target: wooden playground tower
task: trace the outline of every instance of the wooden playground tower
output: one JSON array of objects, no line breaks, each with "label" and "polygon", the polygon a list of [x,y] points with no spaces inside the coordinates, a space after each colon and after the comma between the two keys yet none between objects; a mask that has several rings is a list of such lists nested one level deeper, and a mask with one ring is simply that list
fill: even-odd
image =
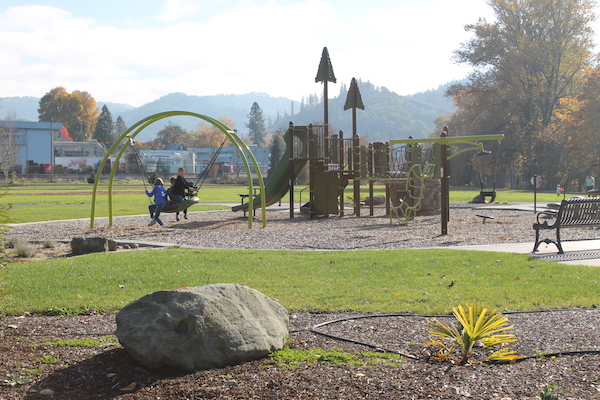
[{"label": "wooden playground tower", "polygon": [[341,130],[338,135],[329,136],[325,125],[295,126],[290,122],[289,134],[286,138],[286,145],[289,149],[290,163],[289,181],[290,205],[290,218],[294,218],[294,182],[303,165],[308,163],[309,173],[309,190],[308,211],[311,218],[316,216],[343,215],[344,209],[343,194],[349,180],[353,179],[358,190],[360,189],[360,170],[358,164],[358,157],[359,139],[357,135],[351,138],[344,138]]},{"label": "wooden playground tower", "polygon": [[[386,215],[402,201],[406,202],[405,206],[413,207],[423,197],[417,193],[422,188],[424,178],[439,179],[439,164],[434,161],[430,152],[424,151],[418,143],[406,145],[396,149],[388,143],[372,143],[367,146],[360,146],[358,135],[354,134],[349,138],[345,137],[343,132],[329,136],[325,125],[294,126],[291,122],[285,138],[290,158],[289,168],[288,189],[290,196],[290,218],[294,218],[294,206],[295,198],[294,183],[304,165],[308,163],[309,175],[309,198],[307,204],[308,212],[310,217],[335,215],[344,216],[344,194],[350,180],[353,180],[354,216],[361,216],[360,191],[361,180],[369,183],[369,197],[373,199],[374,182],[384,182],[386,186]],[[369,203],[370,215],[374,215],[373,202]],[[403,190],[394,190],[401,181]],[[435,154],[439,155],[439,149]]]}]

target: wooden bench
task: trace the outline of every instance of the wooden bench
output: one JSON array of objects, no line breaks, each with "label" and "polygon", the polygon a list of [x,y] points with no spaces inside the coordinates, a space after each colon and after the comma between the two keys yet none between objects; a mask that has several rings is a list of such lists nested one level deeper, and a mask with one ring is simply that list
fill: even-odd
[{"label": "wooden bench", "polygon": [[[576,198],[566,199],[561,202],[558,211],[551,212],[547,211],[538,213],[537,220],[533,225],[536,235],[533,252],[536,252],[540,244],[544,242],[547,244],[554,243],[559,250],[558,254],[564,254],[560,239],[560,229],[574,227],[586,227],[600,226],[600,197],[580,198]],[[540,230],[551,230],[556,230],[556,241],[547,238],[539,241]],[[553,221],[548,221],[540,222],[540,215],[555,217]]]}]

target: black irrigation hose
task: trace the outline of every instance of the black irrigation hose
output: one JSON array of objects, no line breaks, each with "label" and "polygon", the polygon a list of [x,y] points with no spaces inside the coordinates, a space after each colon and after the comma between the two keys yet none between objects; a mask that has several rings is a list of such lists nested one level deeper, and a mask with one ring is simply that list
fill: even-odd
[{"label": "black irrigation hose", "polygon": [[[441,318],[446,317],[453,317],[453,315],[433,315],[421,314],[400,313],[396,314],[381,314],[357,316],[336,319],[320,323],[315,325],[307,331],[334,339],[368,347],[381,351],[395,354],[417,361],[423,361],[423,359],[415,356],[401,353],[401,352],[372,344],[327,333],[318,330],[318,328],[328,325],[336,323],[354,320],[372,318],[401,317]],[[554,353],[546,353],[538,355],[525,356],[510,362],[517,362],[529,359],[555,357],[573,355],[596,354],[600,354],[600,350],[582,350],[580,351],[562,351]],[[553,310],[540,310],[522,311],[504,312],[501,314],[523,314],[549,312],[555,312],[574,311],[571,309],[557,309]]]}]

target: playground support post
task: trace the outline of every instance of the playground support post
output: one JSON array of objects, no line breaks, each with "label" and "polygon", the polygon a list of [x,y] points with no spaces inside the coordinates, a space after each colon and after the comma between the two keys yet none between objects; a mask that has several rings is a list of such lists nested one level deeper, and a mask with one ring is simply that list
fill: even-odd
[{"label": "playground support post", "polygon": [[441,235],[447,235],[448,231],[449,211],[449,168],[448,145],[446,139],[448,135],[448,127],[444,127],[441,133],[442,142],[440,146],[441,152],[441,164],[440,168],[441,190]]},{"label": "playground support post", "polygon": [[[372,178],[374,176],[373,159],[373,147],[372,143],[369,143],[367,149],[367,167],[365,176]],[[371,199],[373,199],[374,193],[374,183],[373,179],[369,179],[369,195]],[[374,206],[373,201],[371,201],[370,208],[370,216],[374,216]],[[389,207],[389,195],[386,199],[386,214],[390,213],[388,209]],[[387,183],[386,186],[387,188]]]},{"label": "playground support post", "polygon": [[294,217],[294,179],[295,181],[294,170],[294,127],[293,122],[290,121],[288,129],[290,132],[289,139],[289,153],[289,181],[288,185],[289,199],[290,204],[289,208],[290,218],[293,219]]},{"label": "playground support post", "polygon": [[[342,175],[340,171],[338,174],[338,192],[337,196],[339,207],[339,216],[342,217],[345,215],[344,204],[344,195],[345,185],[341,183]],[[342,130],[339,130],[338,135],[338,143],[337,147],[338,155],[337,153],[338,169],[340,170],[344,168],[342,168],[344,157],[344,135]]]}]

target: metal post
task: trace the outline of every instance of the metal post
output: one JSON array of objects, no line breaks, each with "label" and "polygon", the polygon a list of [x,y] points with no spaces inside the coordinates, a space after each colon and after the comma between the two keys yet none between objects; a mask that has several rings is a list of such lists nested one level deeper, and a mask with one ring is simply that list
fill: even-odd
[{"label": "metal post", "polygon": [[[353,173],[354,194],[355,204],[355,216],[360,217],[361,208],[360,203],[360,156],[359,139],[358,135],[353,135],[353,167],[352,165]],[[353,111],[354,113],[356,109],[354,107]]]},{"label": "metal post", "polygon": [[314,218],[315,216],[315,170],[315,164],[314,160],[315,156],[315,141],[313,133],[313,125],[309,123],[308,130],[308,146],[309,168],[309,218]]},{"label": "metal post", "polygon": [[50,161],[51,179],[51,183],[53,183],[54,182],[53,177],[54,157],[54,152],[53,145],[54,147],[53,132],[53,121],[51,121],[50,124]]},{"label": "metal post", "polygon": [[[366,174],[369,179],[369,194],[372,200],[374,192],[374,182],[372,178],[374,177],[374,169],[373,150],[373,146],[370,142],[367,149],[367,160],[364,161],[367,163],[367,172]],[[389,214],[389,197],[386,197],[386,214]],[[370,210],[370,216],[374,216],[374,210],[373,201],[371,201]]]},{"label": "metal post", "polygon": [[338,184],[339,213],[339,216],[345,216],[344,203],[344,195],[345,185],[341,184],[342,177],[344,173],[344,169],[343,165],[344,159],[344,141],[343,132],[344,131],[340,130],[338,136],[338,156],[337,154],[338,161],[338,170],[337,174]]},{"label": "metal post", "polygon": [[448,137],[448,128],[446,125],[441,133],[442,141],[440,147],[441,151],[441,155],[440,159],[441,167],[440,171],[441,175],[440,180],[441,178],[441,235],[447,235],[448,231],[449,209],[449,171],[448,148],[448,144],[444,139]]},{"label": "metal post", "polygon": [[294,182],[295,178],[294,173],[294,124],[290,121],[288,130],[289,132],[289,146],[288,150],[290,167],[289,168],[289,181],[288,186],[290,206],[289,205],[290,218],[293,219],[294,217]]}]

